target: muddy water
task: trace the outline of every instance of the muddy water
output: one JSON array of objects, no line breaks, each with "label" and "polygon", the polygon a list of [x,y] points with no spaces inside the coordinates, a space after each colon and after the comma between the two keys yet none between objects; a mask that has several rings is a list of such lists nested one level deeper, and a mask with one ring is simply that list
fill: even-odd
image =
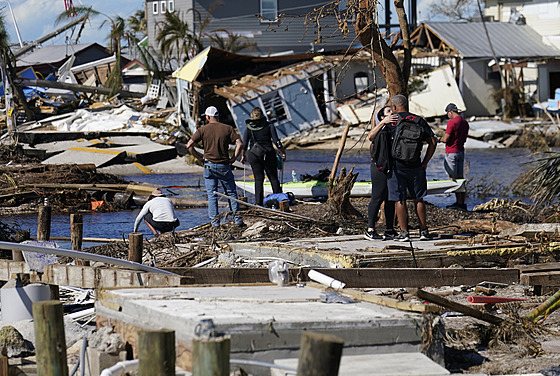
[{"label": "muddy water", "polygon": [[[530,151],[522,149],[471,149],[466,151],[466,176],[469,180],[467,203],[469,209],[494,197],[512,197],[508,188],[517,177],[531,167],[527,164],[535,158]],[[132,230],[135,218],[140,209],[112,213],[93,213],[84,215],[84,237],[117,238],[127,237]],[[201,174],[166,174],[123,177],[126,179],[138,182],[146,182],[168,187],[185,186],[190,188],[167,188],[167,194],[175,194],[179,197],[185,198],[206,199],[204,184]],[[292,181],[291,173],[293,169],[298,176],[305,173],[312,175],[325,168],[331,169],[336,152],[331,150],[290,150],[285,164],[282,182]],[[359,173],[358,180],[370,180],[368,151],[350,151],[345,153],[339,166],[354,167],[354,171]],[[177,214],[181,222],[179,229],[186,229],[207,222],[206,209],[178,209]],[[443,165],[444,150],[439,148],[428,166],[427,175],[430,180],[447,178]],[[30,229],[32,235],[36,235],[37,227],[37,215],[19,215],[2,218],[3,222],[11,224],[18,223],[22,229]],[[69,215],[53,215],[52,219],[51,236],[69,236],[70,232]],[[454,202],[454,195],[427,196],[427,201],[442,207]],[[251,180],[251,171],[249,167],[245,170],[235,170],[236,178]],[[146,234],[151,233],[143,223],[139,229]],[[68,242],[60,242],[61,247],[69,247]],[[86,242],[84,248],[95,244]]]}]

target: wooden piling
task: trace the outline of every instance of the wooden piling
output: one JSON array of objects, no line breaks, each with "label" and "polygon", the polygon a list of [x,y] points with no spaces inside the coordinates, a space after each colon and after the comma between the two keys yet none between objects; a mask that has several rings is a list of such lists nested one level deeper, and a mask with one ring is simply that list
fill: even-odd
[{"label": "wooden piling", "polygon": [[[83,214],[70,214],[70,220],[71,234],[70,238],[71,244],[71,249],[77,251],[82,251],[83,233]],[[90,262],[85,260],[75,259],[76,265],[83,266],[89,266]]]},{"label": "wooden piling", "polygon": [[139,331],[138,354],[139,361],[138,376],[175,376],[175,361],[176,357],[175,344],[175,332],[171,330],[156,330],[152,331]]},{"label": "wooden piling", "polygon": [[0,375],[8,375],[8,359],[4,354],[0,354]]},{"label": "wooden piling", "polygon": [[311,332],[303,332],[298,360],[297,376],[334,376],[338,375],[339,366],[344,342],[343,340],[335,336],[327,334]]},{"label": "wooden piling", "polygon": [[50,239],[51,217],[51,207],[47,205],[39,207],[38,216],[37,240],[42,241],[46,241]]},{"label": "wooden piling", "polygon": [[71,238],[71,244],[72,250],[80,251],[82,249],[83,231],[83,218],[82,214],[70,214]]},{"label": "wooden piling", "polygon": [[129,235],[129,249],[128,260],[142,264],[143,242],[143,234],[139,232],[134,232]]},{"label": "wooden piling", "polygon": [[12,250],[12,260],[15,261],[25,261],[22,251],[16,250]]},{"label": "wooden piling", "polygon": [[62,303],[58,301],[43,301],[33,303],[33,316],[34,324],[37,371],[37,376],[68,376],[66,345],[64,328]]},{"label": "wooden piling", "polygon": [[192,343],[193,347],[192,358],[192,366],[193,376],[228,376],[230,369],[230,345],[231,341],[229,335],[216,338],[207,338],[193,339]]}]

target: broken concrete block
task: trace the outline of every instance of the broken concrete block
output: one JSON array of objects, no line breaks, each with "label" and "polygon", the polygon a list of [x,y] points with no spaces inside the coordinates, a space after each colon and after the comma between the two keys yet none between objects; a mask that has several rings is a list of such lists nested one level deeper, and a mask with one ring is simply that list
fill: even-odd
[{"label": "broken concrete block", "polygon": [[6,354],[6,356],[10,358],[15,357],[24,357],[34,355],[34,347],[32,343],[24,339],[23,335],[16,329],[12,326],[4,326],[0,331],[0,354]]}]

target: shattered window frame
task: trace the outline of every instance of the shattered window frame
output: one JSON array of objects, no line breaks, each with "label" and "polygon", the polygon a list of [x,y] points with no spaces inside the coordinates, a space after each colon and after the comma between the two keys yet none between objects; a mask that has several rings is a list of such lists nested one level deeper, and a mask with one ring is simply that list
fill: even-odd
[{"label": "shattered window frame", "polygon": [[159,4],[158,1],[156,1],[152,3],[152,13],[155,14],[159,14],[159,6],[158,8]]},{"label": "shattered window frame", "polygon": [[263,23],[278,22],[278,0],[260,0],[260,15],[261,17],[260,22]]},{"label": "shattered window frame", "polygon": [[269,122],[279,124],[283,122],[290,121],[291,117],[285,102],[285,100],[281,91],[278,90],[262,96],[258,99],[261,103],[261,107],[264,108],[266,114]]},{"label": "shattered window frame", "polygon": [[[368,91],[370,85],[369,82],[369,75],[365,72],[358,72],[354,74],[354,85],[355,93],[358,94]],[[363,82],[358,83],[357,80],[363,81],[365,78],[365,84],[364,86]]]}]

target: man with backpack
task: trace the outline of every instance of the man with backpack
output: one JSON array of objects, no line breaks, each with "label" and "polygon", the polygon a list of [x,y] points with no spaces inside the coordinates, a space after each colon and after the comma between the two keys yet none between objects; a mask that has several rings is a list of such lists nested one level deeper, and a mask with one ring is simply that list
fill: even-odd
[{"label": "man with backpack", "polygon": [[[393,140],[391,153],[394,161],[394,167],[388,177],[388,200],[396,202],[396,212],[401,232],[395,239],[403,242],[410,240],[408,225],[408,212],[406,204],[407,194],[413,199],[420,224],[420,240],[430,240],[431,236],[428,231],[426,219],[426,208],[423,199],[427,192],[426,168],[436,149],[437,141],[432,130],[424,118],[408,112],[408,99],[403,95],[395,95],[390,102],[394,114],[398,114],[399,120],[396,127],[392,127],[393,133]],[[423,142],[428,142],[428,148],[422,160],[421,156]]]}]

